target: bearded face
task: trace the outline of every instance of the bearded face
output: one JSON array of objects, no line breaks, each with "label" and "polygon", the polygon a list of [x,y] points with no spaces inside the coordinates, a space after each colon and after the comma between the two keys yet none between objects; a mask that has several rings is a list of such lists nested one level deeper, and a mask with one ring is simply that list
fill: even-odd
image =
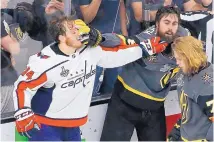
[{"label": "bearded face", "polygon": [[178,28],[178,17],[174,14],[169,14],[164,16],[163,16],[159,22],[160,23],[156,23],[157,33],[157,35],[161,37],[161,39],[169,43],[170,43],[175,39]]}]

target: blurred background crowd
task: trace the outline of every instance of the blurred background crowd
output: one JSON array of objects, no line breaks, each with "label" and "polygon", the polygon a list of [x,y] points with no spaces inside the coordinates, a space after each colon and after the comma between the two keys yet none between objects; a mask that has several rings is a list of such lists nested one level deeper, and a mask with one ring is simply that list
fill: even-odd
[{"label": "blurred background crowd", "polygon": [[[51,16],[52,12],[51,13],[52,8],[62,11],[68,11],[68,14],[74,14],[77,19],[81,19],[86,23],[104,33],[115,33],[122,34],[126,36],[132,36],[138,34],[154,24],[155,16],[158,9],[163,6],[174,6],[179,8],[181,12],[196,11],[212,11],[212,0],[50,0],[1,0],[1,106],[1,113],[4,113],[6,117],[11,115],[13,108],[11,105],[12,101],[12,97],[13,83],[25,68],[29,57],[30,56],[40,51],[44,47],[52,43],[53,41],[50,37],[47,31],[47,24],[48,20]],[[97,66],[93,97],[108,95],[110,95],[114,87],[114,83],[121,68],[105,69]]]}]

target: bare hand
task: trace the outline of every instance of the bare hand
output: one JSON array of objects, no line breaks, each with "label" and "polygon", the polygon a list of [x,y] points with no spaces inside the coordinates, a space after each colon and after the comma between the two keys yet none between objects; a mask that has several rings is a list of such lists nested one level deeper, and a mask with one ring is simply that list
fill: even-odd
[{"label": "bare hand", "polygon": [[62,2],[60,2],[56,0],[51,0],[48,4],[45,9],[46,14],[51,14],[59,10],[62,11],[64,11],[64,3]]}]

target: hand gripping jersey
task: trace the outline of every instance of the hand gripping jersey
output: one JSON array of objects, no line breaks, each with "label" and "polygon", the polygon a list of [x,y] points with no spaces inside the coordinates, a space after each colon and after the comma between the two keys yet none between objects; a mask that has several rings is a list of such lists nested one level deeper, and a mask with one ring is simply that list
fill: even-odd
[{"label": "hand gripping jersey", "polygon": [[[122,72],[118,75],[118,80],[122,83],[125,90],[124,92],[120,93],[120,97],[127,103],[135,107],[142,109],[146,109],[155,110],[162,106],[166,96],[170,89],[170,82],[176,74],[178,72],[178,68],[176,68],[176,62],[172,56],[166,56],[161,53],[154,55],[147,58],[146,59],[142,58],[134,62],[128,64],[122,67]],[[141,41],[156,36],[155,27],[153,26],[136,36]],[[177,36],[184,36],[190,34],[184,28],[180,27],[177,33]],[[117,90],[117,87],[113,88]]]},{"label": "hand gripping jersey", "polygon": [[189,77],[185,75],[181,74],[178,75],[177,83],[178,85],[177,87],[179,95],[180,104],[182,115],[180,127],[181,137],[184,141],[206,140],[213,141],[213,113],[214,109],[213,90],[213,65],[209,63],[209,66],[193,76]]},{"label": "hand gripping jersey", "polygon": [[194,36],[199,39],[203,41],[205,49],[204,47],[204,49],[206,52],[207,57],[208,55],[208,61],[213,63],[213,46],[214,26],[213,28],[214,20],[213,15],[210,14],[206,11],[192,11],[190,12],[186,12],[181,14],[181,23],[184,27],[189,29],[191,33],[192,36]]},{"label": "hand gripping jersey", "polygon": [[83,125],[87,120],[88,110],[90,105],[96,70],[96,65],[106,68],[112,68],[124,65],[142,57],[142,51],[140,47],[135,45],[125,46],[119,46],[116,48],[103,48],[99,46],[95,48],[82,48],[77,50],[76,52],[69,56],[66,55],[60,51],[57,44],[46,46],[40,53],[39,53],[30,57],[26,70],[21,74],[15,83],[14,96],[15,111],[24,107],[30,107],[35,113],[40,123],[48,125],[64,127],[73,127]]}]

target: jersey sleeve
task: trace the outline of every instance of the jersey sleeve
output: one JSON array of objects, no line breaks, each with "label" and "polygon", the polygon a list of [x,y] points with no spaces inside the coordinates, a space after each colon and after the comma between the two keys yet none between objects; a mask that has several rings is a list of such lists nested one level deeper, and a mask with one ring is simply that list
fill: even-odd
[{"label": "jersey sleeve", "polygon": [[176,76],[179,72],[180,69],[177,67],[173,68],[171,70],[164,74],[160,81],[160,84],[162,88],[163,88],[171,82],[173,81],[171,80],[174,80]]},{"label": "jersey sleeve", "polygon": [[129,63],[134,61],[142,57],[142,50],[139,45],[133,44],[135,45],[123,45],[117,46],[113,48],[100,47],[101,49],[99,54],[101,54],[100,59],[97,64],[99,66],[106,68],[112,68],[122,66]]},{"label": "jersey sleeve", "polygon": [[189,11],[187,12],[181,13],[180,17],[181,15],[181,20],[184,21],[190,22],[193,21],[197,21],[202,19],[210,15],[207,11]]},{"label": "jersey sleeve", "polygon": [[210,14],[204,11],[205,12],[201,11],[191,11],[189,12],[185,12],[180,15],[181,17],[181,25],[185,28],[186,28],[190,31],[191,35],[197,38],[198,38],[199,33],[200,31],[198,30],[202,27],[199,26],[201,26],[199,21],[203,20],[206,17],[210,15]]},{"label": "jersey sleeve", "polygon": [[199,95],[197,101],[197,103],[202,110],[209,119],[212,122],[210,127],[207,133],[206,139],[210,141],[213,141],[213,125],[214,119],[213,115],[214,109],[214,103],[213,96],[214,98],[213,94],[209,94],[211,95],[205,95],[207,96],[201,95]]},{"label": "jersey sleeve", "polygon": [[15,110],[22,109],[20,108],[27,107],[31,107],[31,100],[33,96],[41,86],[42,86],[46,83],[48,79],[46,71],[45,71],[38,69],[38,64],[42,64],[38,62],[36,63],[31,63],[29,60],[29,62],[26,69],[23,71],[17,80],[14,84],[14,88],[13,95]]}]

